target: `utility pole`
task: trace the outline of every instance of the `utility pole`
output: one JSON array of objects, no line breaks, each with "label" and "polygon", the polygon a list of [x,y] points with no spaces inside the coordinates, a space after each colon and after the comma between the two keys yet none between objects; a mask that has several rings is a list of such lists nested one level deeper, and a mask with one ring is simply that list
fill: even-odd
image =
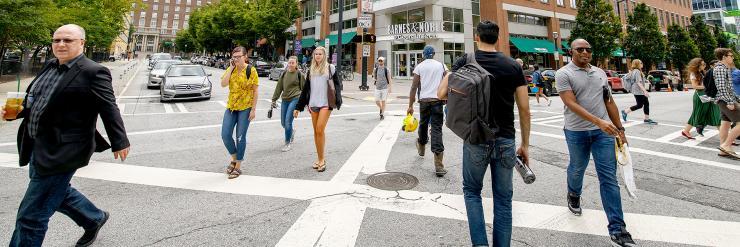
[{"label": "utility pole", "polygon": [[[345,0],[338,0],[338,9],[339,11],[337,27],[338,30],[337,35],[337,44],[335,50],[337,57],[336,72],[334,73],[340,73],[341,70],[342,72],[342,39],[343,23],[344,1]],[[340,75],[340,80],[342,80],[341,76]]]},{"label": "utility pole", "polygon": [[367,58],[364,53],[365,39],[365,34],[366,34],[368,30],[367,28],[363,28],[363,30],[361,44],[363,48],[362,65],[362,74],[361,79],[362,77],[360,89],[361,91],[365,91],[369,90],[369,88],[367,84],[368,74],[367,76],[368,63]]},{"label": "utility pole", "polygon": [[[620,29],[624,35],[626,33],[625,26],[622,22],[621,14],[620,5],[622,2],[626,2],[626,0],[616,0],[616,4],[618,17],[620,24]],[[619,43],[619,47],[621,51],[622,55],[621,61],[624,65],[626,62],[626,53],[624,50],[624,39],[621,39]],[[619,65],[616,70],[620,70],[621,65],[620,67]],[[629,7],[628,2],[626,8],[628,9]]]}]

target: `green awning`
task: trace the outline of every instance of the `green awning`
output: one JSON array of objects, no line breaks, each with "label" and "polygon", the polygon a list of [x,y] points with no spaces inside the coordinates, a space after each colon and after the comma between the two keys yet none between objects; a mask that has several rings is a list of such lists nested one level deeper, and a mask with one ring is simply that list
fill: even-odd
[{"label": "green awning", "polygon": [[622,49],[617,48],[617,49],[612,52],[612,56],[615,57],[624,57],[624,53]]},{"label": "green awning", "polygon": [[315,39],[312,37],[310,38],[305,38],[301,39],[301,47],[304,48],[308,48],[312,47],[315,43]]},{"label": "green awning", "polygon": [[546,53],[563,52],[559,49],[556,50],[555,45],[552,41],[546,40],[510,37],[510,41],[520,52],[527,53]]},{"label": "green awning", "polygon": [[561,41],[561,45],[563,49],[569,50],[570,48],[569,44],[567,42]]},{"label": "green awning", "polygon": [[[342,33],[342,44],[346,44],[351,42],[352,38],[356,35],[356,32],[345,32],[347,33]],[[331,46],[333,46],[337,44],[338,36],[337,34],[331,34],[333,35],[329,35],[330,43]]]}]

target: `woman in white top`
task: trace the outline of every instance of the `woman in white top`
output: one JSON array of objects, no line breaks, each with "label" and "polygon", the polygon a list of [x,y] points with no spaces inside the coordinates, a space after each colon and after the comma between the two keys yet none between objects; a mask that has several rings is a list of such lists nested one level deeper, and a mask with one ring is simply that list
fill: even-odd
[{"label": "woman in white top", "polygon": [[298,115],[307,105],[311,115],[314,132],[314,137],[317,154],[317,159],[313,164],[313,168],[320,172],[326,171],[326,161],[324,156],[325,142],[325,129],[333,109],[339,109],[342,103],[341,92],[342,85],[337,75],[336,70],[333,65],[329,64],[327,60],[327,53],[325,47],[317,47],[313,52],[313,57],[309,71],[307,72],[305,85],[302,90],[296,109],[293,114],[296,119]]}]

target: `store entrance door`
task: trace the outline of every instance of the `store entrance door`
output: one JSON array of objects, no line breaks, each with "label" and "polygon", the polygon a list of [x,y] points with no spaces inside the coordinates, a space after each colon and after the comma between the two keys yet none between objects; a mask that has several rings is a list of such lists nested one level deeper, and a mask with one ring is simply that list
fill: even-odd
[{"label": "store entrance door", "polygon": [[394,61],[393,67],[394,77],[406,79],[409,79],[413,77],[413,71],[416,66],[423,61],[423,56],[421,51],[404,51],[402,52],[394,52]]}]

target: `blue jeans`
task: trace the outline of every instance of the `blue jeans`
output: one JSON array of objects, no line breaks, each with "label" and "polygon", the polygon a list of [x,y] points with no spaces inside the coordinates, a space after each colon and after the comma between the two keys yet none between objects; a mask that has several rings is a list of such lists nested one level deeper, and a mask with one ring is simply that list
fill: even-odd
[{"label": "blue jeans", "polygon": [[481,245],[488,246],[485,221],[481,199],[481,191],[483,187],[484,177],[489,165],[491,170],[494,210],[493,233],[492,239],[494,246],[510,246],[512,230],[512,205],[513,187],[512,182],[513,168],[516,163],[516,155],[515,140],[511,138],[504,138],[498,137],[493,143],[476,145],[465,142],[463,146],[463,191],[471,239],[473,246]]},{"label": "blue jeans", "polygon": [[[246,136],[249,125],[250,124],[249,115],[252,108],[241,111],[232,111],[227,109],[224,115],[221,134],[222,139],[226,148],[230,155],[236,155],[236,160],[241,161],[243,160],[246,148]],[[233,136],[235,127],[236,127],[236,143]]]},{"label": "blue jeans", "polygon": [[615,137],[611,136],[600,129],[587,131],[576,131],[564,130],[569,152],[570,160],[567,172],[567,177],[568,191],[580,196],[582,191],[584,173],[589,162],[590,155],[593,155],[596,170],[600,186],[601,201],[608,220],[608,229],[610,234],[620,233],[626,225],[624,221],[619,187],[616,174],[617,168],[617,164],[615,154]]},{"label": "blue jeans", "polygon": [[281,124],[285,131],[285,142],[286,144],[291,142],[293,137],[293,119],[294,121],[293,112],[296,107],[297,103],[299,99],[295,97],[295,99],[288,101],[283,100],[281,104]]},{"label": "blue jeans", "polygon": [[29,173],[30,181],[28,187],[19,207],[16,222],[16,227],[11,239],[9,246],[13,247],[18,246],[41,246],[43,242],[48,226],[49,219],[55,212],[59,212],[71,218],[77,225],[86,229],[95,228],[104,217],[103,211],[99,209],[83,195],[70,185],[70,181],[75,171],[65,173],[46,176],[42,176],[35,172],[33,160],[29,166]]}]

